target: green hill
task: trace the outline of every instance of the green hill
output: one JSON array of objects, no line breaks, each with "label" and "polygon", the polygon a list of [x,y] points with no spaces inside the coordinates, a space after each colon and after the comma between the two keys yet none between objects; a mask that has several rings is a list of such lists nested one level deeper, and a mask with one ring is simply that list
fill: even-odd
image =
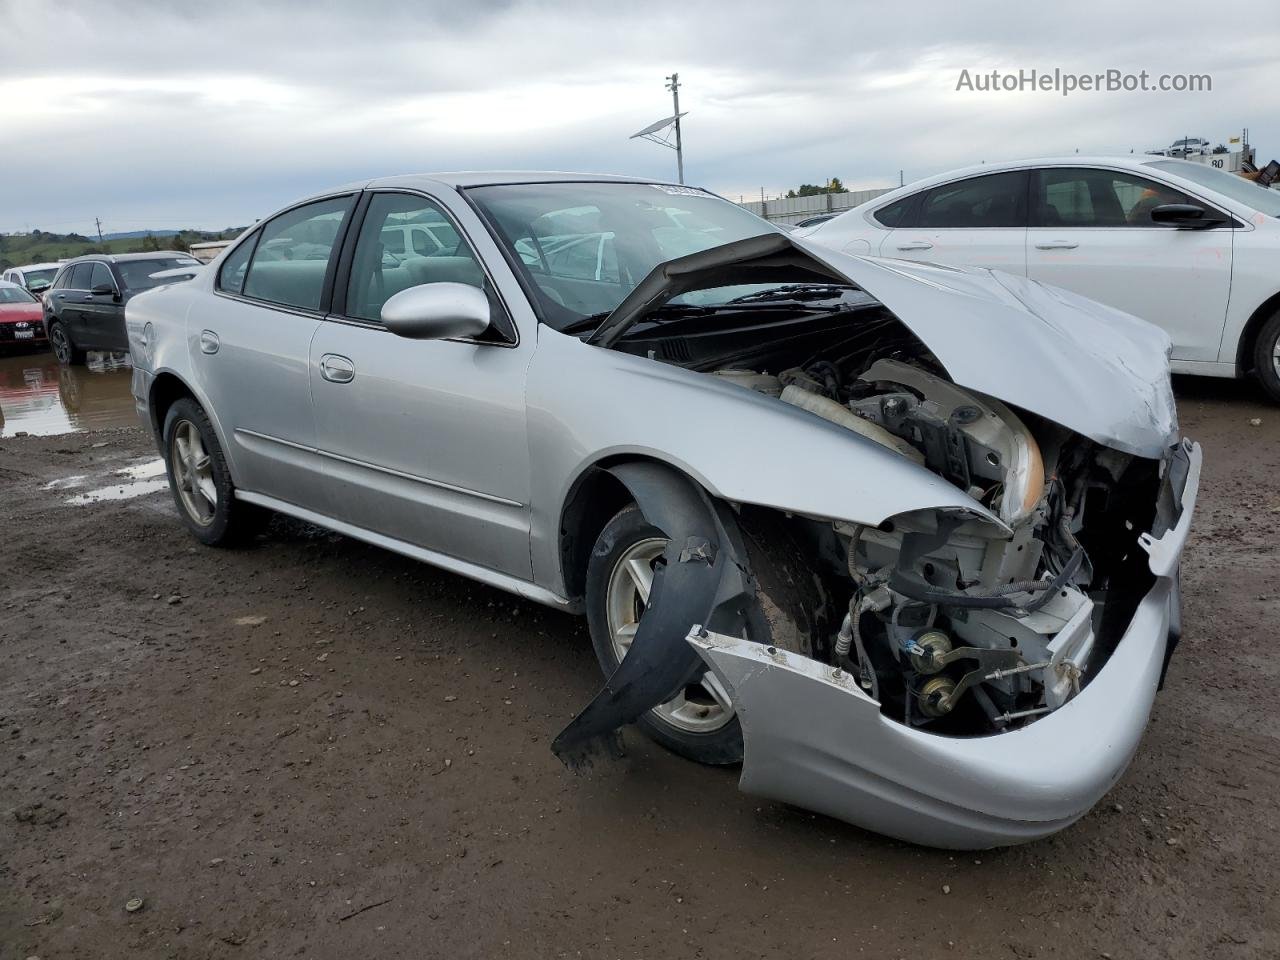
[{"label": "green hill", "polygon": [[110,253],[114,254],[163,250],[180,250],[185,252],[191,243],[234,238],[244,228],[230,228],[219,232],[183,230],[171,236],[156,236],[149,234],[137,237],[110,239],[102,243],[78,234],[55,234],[38,230],[20,234],[0,234],[0,270],[31,263],[50,262],[92,253]]}]

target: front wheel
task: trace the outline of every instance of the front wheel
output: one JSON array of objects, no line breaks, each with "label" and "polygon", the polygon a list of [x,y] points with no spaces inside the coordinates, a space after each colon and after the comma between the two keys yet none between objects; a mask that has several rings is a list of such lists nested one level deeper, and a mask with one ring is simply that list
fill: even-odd
[{"label": "front wheel", "polygon": [[216,434],[207,415],[193,399],[183,398],[173,404],[165,418],[163,451],[170,487],[181,519],[198,540],[207,545],[218,546],[232,545],[249,539],[258,527],[260,512],[252,505],[236,500],[234,485]]},{"label": "front wheel", "polygon": [[[647,521],[637,506],[629,506],[613,517],[599,535],[588,566],[585,604],[593,646],[605,676],[612,674],[628,650],[646,610],[663,602],[653,591],[655,565],[661,562],[668,540],[664,533]],[[818,639],[815,617],[821,604],[816,586],[789,537],[760,519],[740,524],[756,586],[755,615],[746,617],[749,640],[809,655]],[[744,751],[742,731],[730,697],[712,672],[704,670],[670,700],[650,710],[635,722],[649,737],[676,753],[701,763],[723,766],[742,762]]]},{"label": "front wheel", "polygon": [[49,342],[57,360],[64,365],[82,365],[85,361],[85,352],[76,347],[63,323],[59,321],[55,321],[50,324],[48,333]]},{"label": "front wheel", "polygon": [[1255,376],[1272,401],[1280,403],[1280,311],[1265,323],[1260,332],[1256,343],[1253,357]]}]

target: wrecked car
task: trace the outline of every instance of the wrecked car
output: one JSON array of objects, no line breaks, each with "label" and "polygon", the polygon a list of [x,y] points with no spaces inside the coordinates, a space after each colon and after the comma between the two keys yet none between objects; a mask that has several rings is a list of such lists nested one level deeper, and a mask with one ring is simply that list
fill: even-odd
[{"label": "wrecked car", "polygon": [[[1199,488],[1200,447],[1178,436],[1165,335],[1145,322],[1063,291],[1001,273],[855,257],[811,245],[700,189],[624,179],[519,173],[398,177],[350,186],[297,203],[251,228],[195,279],[139,295],[126,308],[137,408],[156,434],[181,520],[204,544],[242,542],[269,510],[288,514],[585,617],[606,681],[552,744],[571,768],[604,761],[631,723],[672,751],[705,764],[741,764],[741,788],[922,844],[978,848],[1030,840],[1056,832],[1086,813],[1120,776],[1137,746],[1180,631],[1178,565]],[[451,239],[445,246],[387,248],[382,238],[414,226]]]}]

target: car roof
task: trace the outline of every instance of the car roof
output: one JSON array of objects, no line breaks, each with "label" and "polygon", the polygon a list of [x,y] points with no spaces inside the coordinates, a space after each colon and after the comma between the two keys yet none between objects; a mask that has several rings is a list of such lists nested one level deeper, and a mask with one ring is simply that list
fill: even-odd
[{"label": "car roof", "polygon": [[155,259],[168,259],[176,256],[194,259],[188,252],[177,250],[163,250],[146,252],[119,254],[87,254],[68,259],[64,265],[68,265],[86,261],[105,261],[113,263],[150,260]]},{"label": "car roof", "polygon": [[[1065,155],[992,162],[967,166],[919,179],[889,191],[851,209],[871,210],[937,185],[981,175],[1044,167],[1091,166],[1118,168],[1141,172],[1146,166],[1165,161],[1171,164],[1197,166],[1194,162],[1159,154],[1124,154],[1120,155]],[[1178,170],[1166,167],[1160,172],[1177,177]]]},{"label": "car roof", "polygon": [[41,269],[55,269],[62,265],[57,262],[41,262],[21,265],[11,268],[16,270],[23,271]]},{"label": "car roof", "polygon": [[569,182],[600,182],[645,183],[665,182],[650,178],[600,174],[553,171],[476,171],[472,172],[448,172],[406,175],[381,178],[372,181],[367,185],[373,188],[392,185],[401,186],[416,180],[430,181],[456,188],[462,188],[487,185]]},{"label": "car roof", "polygon": [[424,190],[457,189],[487,185],[574,182],[605,182],[655,184],[681,186],[671,181],[644,177],[634,177],[608,174],[526,170],[522,171],[489,171],[424,173],[395,175],[347,183],[305,198],[302,202],[355,190],[388,188],[392,187]]},{"label": "car roof", "polygon": [[0,280],[0,288],[11,288],[26,289],[22,285],[11,281]]}]

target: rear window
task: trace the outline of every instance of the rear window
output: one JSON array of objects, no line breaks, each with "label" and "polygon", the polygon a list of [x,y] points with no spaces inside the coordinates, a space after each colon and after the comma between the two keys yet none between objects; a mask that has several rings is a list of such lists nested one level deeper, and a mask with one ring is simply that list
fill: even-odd
[{"label": "rear window", "polygon": [[158,272],[186,267],[200,267],[200,262],[189,256],[175,256],[142,260],[116,261],[116,268],[120,274],[127,289],[134,291],[152,288],[172,280],[152,277]]},{"label": "rear window", "polygon": [[874,219],[890,229],[911,226],[911,214],[920,194],[913,194],[893,202],[875,211],[873,215]]}]

